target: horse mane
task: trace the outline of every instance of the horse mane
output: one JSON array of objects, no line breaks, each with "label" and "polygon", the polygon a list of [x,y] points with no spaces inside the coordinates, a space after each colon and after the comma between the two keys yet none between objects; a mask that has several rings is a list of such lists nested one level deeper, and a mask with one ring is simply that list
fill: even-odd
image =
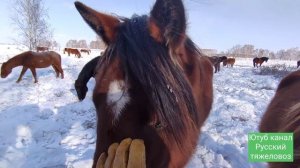
[{"label": "horse mane", "polygon": [[266,61],[270,58],[266,57],[261,57],[261,59],[264,61]]},{"label": "horse mane", "polygon": [[[120,58],[121,64],[123,68],[125,76],[125,82],[127,85],[129,81],[136,81],[136,83],[143,91],[147,97],[152,108],[162,125],[166,126],[164,130],[171,136],[165,138],[174,139],[180,148],[181,143],[185,140],[185,132],[187,128],[185,124],[186,120],[192,120],[196,125],[198,122],[198,118],[196,106],[190,85],[187,80],[181,68],[175,64],[172,60],[167,46],[159,44],[150,36],[148,26],[148,16],[138,16],[134,15],[131,20],[123,19],[124,23],[118,28],[117,41],[108,47],[105,53],[107,57],[101,61],[101,64],[116,57]],[[193,51],[200,53],[191,40],[187,39],[185,45]],[[185,116],[182,111],[188,111],[191,116]]]},{"label": "horse mane", "polygon": [[14,63],[14,62],[18,63],[16,61],[20,59],[20,58],[25,56],[29,54],[30,53],[34,53],[31,51],[25,51],[27,52],[23,52],[12,57],[5,62],[4,61],[2,67],[4,65],[5,68],[7,64],[8,65],[10,63]]},{"label": "horse mane", "polygon": [[[294,94],[291,94],[291,96],[292,97],[287,100],[294,104],[285,111],[287,112],[282,119],[282,123],[280,126],[279,132],[293,132],[294,134],[294,155],[295,162],[299,164],[300,158],[300,128],[299,124],[300,120],[300,108],[299,97],[298,93],[294,98],[292,95]],[[300,70],[293,72],[283,79],[280,83],[278,87],[277,92],[280,91],[285,88],[290,90],[288,91],[290,92],[294,92],[296,91],[289,88],[296,88],[300,86]]]}]

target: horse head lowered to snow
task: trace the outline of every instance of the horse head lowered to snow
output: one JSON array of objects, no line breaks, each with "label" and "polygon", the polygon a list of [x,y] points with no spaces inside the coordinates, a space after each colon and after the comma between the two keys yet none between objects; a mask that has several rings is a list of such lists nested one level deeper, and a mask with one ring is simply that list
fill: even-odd
[{"label": "horse head lowered to snow", "polygon": [[2,78],[6,78],[12,71],[12,69],[18,66],[23,66],[22,70],[19,77],[17,81],[17,83],[21,81],[23,76],[27,70],[28,69],[30,69],[34,78],[34,82],[36,83],[38,82],[36,72],[36,68],[45,68],[51,66],[52,66],[56,73],[56,77],[59,77],[59,74],[61,74],[61,78],[64,78],[64,74],[63,70],[61,66],[61,56],[57,53],[53,51],[39,53],[39,52],[28,51],[17,55],[13,57],[6,62],[5,61],[1,67],[1,76]]}]

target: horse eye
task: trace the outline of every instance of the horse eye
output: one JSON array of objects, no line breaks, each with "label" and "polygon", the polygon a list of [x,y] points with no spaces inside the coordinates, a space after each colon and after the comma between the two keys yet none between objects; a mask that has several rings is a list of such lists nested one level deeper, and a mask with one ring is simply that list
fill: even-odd
[{"label": "horse eye", "polygon": [[163,128],[163,127],[162,123],[158,121],[159,122],[155,123],[154,127],[157,129],[159,129]]}]

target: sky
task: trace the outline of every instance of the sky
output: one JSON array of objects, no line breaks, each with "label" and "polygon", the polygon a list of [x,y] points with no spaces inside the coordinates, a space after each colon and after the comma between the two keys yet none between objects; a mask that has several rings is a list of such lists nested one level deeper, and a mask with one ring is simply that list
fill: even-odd
[{"label": "sky", "polygon": [[[188,23],[188,28],[187,33],[196,44],[201,48],[207,48],[216,49],[219,51],[226,51],[235,45],[253,44],[257,48],[268,49],[274,51],[296,47],[300,47],[300,0],[184,0]],[[74,0],[44,0],[45,5],[48,10],[48,20],[54,33],[54,38],[63,48],[67,41],[71,39],[79,40],[86,39],[88,43],[96,38],[96,34],[88,27],[74,7]],[[83,3],[99,11],[111,14],[116,14],[121,16],[130,17],[134,14],[148,14],[155,1],[153,0],[82,0]],[[12,14],[11,7],[12,3],[11,0],[2,0],[4,1],[0,7],[0,43],[13,43],[17,33],[12,24],[10,17]]]}]

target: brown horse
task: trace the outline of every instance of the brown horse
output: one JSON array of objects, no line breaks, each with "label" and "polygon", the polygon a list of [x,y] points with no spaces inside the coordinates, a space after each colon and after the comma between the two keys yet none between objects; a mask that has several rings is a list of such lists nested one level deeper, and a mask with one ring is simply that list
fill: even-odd
[{"label": "brown horse", "polygon": [[50,48],[46,47],[37,46],[36,49],[37,52],[42,51],[40,52],[49,51],[49,49]]},{"label": "brown horse", "polygon": [[146,151],[146,165],[150,168],[163,168],[184,167],[194,153],[199,138],[201,127],[208,116],[212,105],[212,82],[213,68],[209,60],[201,54],[199,50],[186,34],[186,18],[183,4],[181,0],[157,0],[149,16],[134,16],[130,18],[120,18],[95,11],[79,2],[75,2],[75,6],[89,26],[103,39],[107,46],[103,56],[96,69],[95,79],[96,83],[93,95],[93,101],[97,111],[97,138],[93,166],[95,168],[97,160],[102,152],[107,151],[109,145],[127,138],[144,140]]},{"label": "brown horse", "polygon": [[88,55],[92,52],[91,51],[90,49],[81,49],[80,52],[85,53],[87,53]]},{"label": "brown horse", "polygon": [[268,107],[261,121],[259,128],[260,132],[294,132],[294,163],[269,163],[269,168],[299,168],[300,162],[300,102],[300,89],[299,91],[300,83],[300,71],[295,71],[290,74],[281,81],[278,87],[275,95]]},{"label": "brown horse", "polygon": [[81,58],[81,55],[78,49],[70,48],[64,48],[64,55],[66,51],[68,54],[69,57],[71,53],[72,54],[73,54],[79,58]]},{"label": "brown horse", "polygon": [[235,58],[227,58],[227,59],[223,61],[223,66],[227,66],[228,68],[229,64],[232,68],[235,62]]},{"label": "brown horse", "polygon": [[216,73],[220,71],[220,66],[221,62],[223,62],[227,60],[227,57],[225,56],[220,57],[216,56],[211,56],[213,57],[208,57],[208,58],[213,65],[215,69],[215,73]]},{"label": "brown horse", "polygon": [[36,68],[45,68],[50,66],[51,64],[54,69],[56,73],[56,76],[59,77],[59,72],[61,75],[62,80],[64,78],[64,74],[61,65],[61,56],[57,53],[53,51],[39,53],[31,51],[27,51],[27,52],[22,53],[13,57],[3,64],[1,68],[1,78],[5,78],[11,73],[12,69],[18,66],[23,66],[23,68],[19,77],[17,81],[15,82],[19,83],[22,79],[23,76],[27,70],[28,69],[30,69],[34,78],[34,82],[36,83],[38,82],[36,74]]},{"label": "brown horse", "polygon": [[267,57],[260,57],[262,58],[255,57],[253,60],[253,65],[254,67],[258,67],[258,64],[261,66],[263,62],[267,62],[269,58]]},{"label": "brown horse", "polygon": [[300,64],[300,60],[298,61],[297,62],[297,68],[299,68]]}]

